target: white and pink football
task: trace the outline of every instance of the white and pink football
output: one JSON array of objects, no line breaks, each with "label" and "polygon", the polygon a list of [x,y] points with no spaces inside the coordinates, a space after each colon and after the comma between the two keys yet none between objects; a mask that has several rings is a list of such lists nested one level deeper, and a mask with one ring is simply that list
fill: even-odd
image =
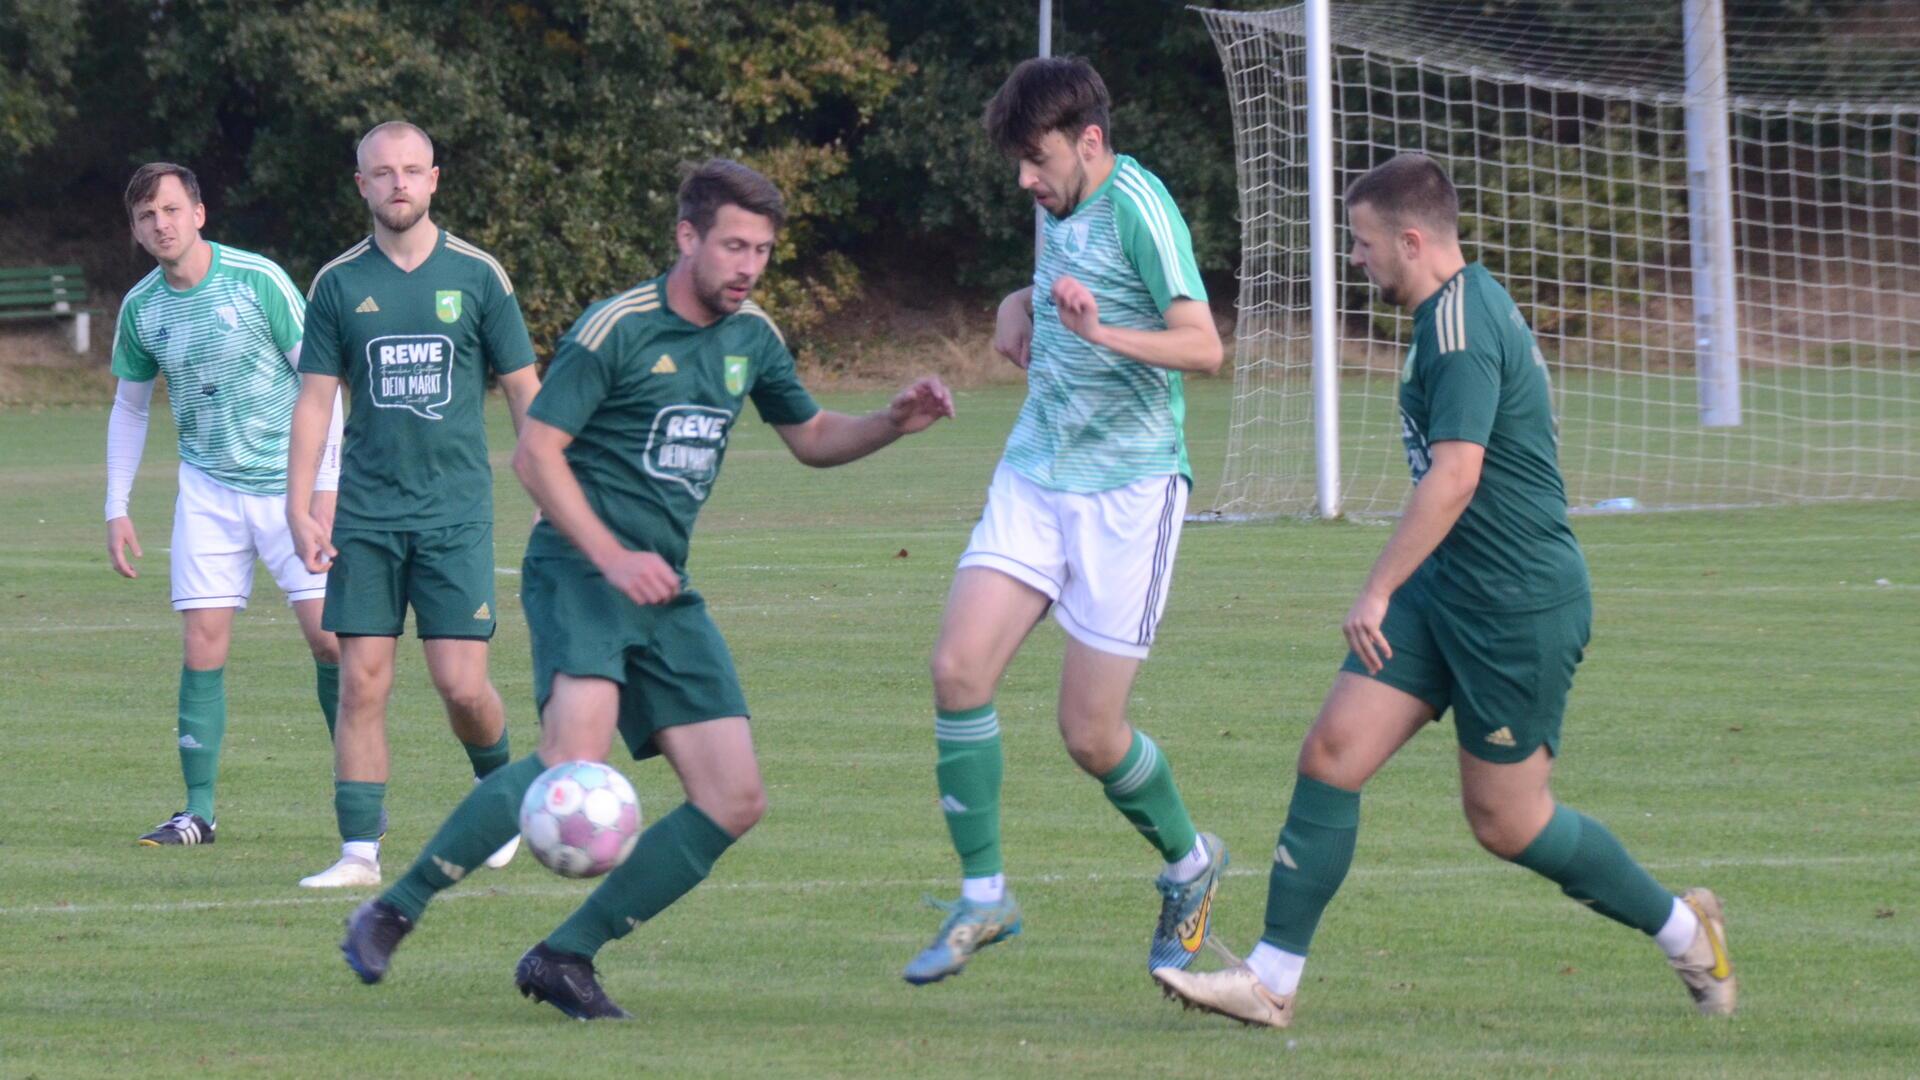
[{"label": "white and pink football", "polygon": [[636,792],[624,776],[606,764],[589,761],[574,761],[557,764],[540,775],[524,796],[519,817],[521,833],[537,860],[563,877],[590,878],[604,874],[626,860],[636,845],[641,825],[640,810]]}]

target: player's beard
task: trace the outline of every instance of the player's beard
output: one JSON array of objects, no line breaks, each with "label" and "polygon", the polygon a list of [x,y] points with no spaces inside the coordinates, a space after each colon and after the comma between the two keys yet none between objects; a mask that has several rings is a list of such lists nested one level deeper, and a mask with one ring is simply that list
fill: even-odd
[{"label": "player's beard", "polygon": [[[1397,276],[1391,275],[1382,267],[1374,266],[1371,278],[1382,301],[1388,305],[1398,307],[1404,302],[1404,272]],[[1404,271],[1403,267],[1397,269]]]},{"label": "player's beard", "polygon": [[1084,164],[1077,161],[1075,172],[1066,185],[1058,189],[1054,193],[1059,204],[1052,208],[1042,207],[1058,218],[1066,218],[1076,210],[1086,195],[1088,183],[1088,175]]},{"label": "player's beard", "polygon": [[404,205],[386,204],[374,209],[374,215],[382,226],[394,233],[404,233],[417,224],[428,213],[428,203],[424,200],[416,200]]},{"label": "player's beard", "polygon": [[709,280],[696,271],[693,282],[695,294],[702,305],[715,314],[722,316],[730,315],[738,311],[746,298],[734,299],[727,296],[726,289],[729,284],[746,286],[749,297],[753,280],[725,279]]}]

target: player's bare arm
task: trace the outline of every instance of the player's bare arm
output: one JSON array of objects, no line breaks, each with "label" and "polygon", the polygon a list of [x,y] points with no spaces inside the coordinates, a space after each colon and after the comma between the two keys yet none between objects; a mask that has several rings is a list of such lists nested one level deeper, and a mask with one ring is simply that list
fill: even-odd
[{"label": "player's bare arm", "polygon": [[543,517],[597,567],[611,585],[637,604],[661,604],[673,598],[681,589],[678,574],[656,553],[627,549],[593,510],[563,453],[573,440],[572,434],[536,419],[526,419],[511,465]]},{"label": "player's bare arm", "polygon": [[309,571],[318,573],[327,569],[336,553],[330,541],[333,498],[322,499],[314,487],[328,430],[337,406],[340,381],[337,377],[310,373],[301,375],[301,389],[294,406],[290,433],[286,507],[287,519],[297,552]]},{"label": "player's bare arm", "polygon": [[1027,286],[1008,295],[997,309],[993,345],[996,351],[1023,370],[1029,366],[1031,342],[1033,332],[1032,299],[1033,286]]},{"label": "player's bare arm", "polygon": [[859,417],[823,410],[802,424],[779,425],[775,428],[796,459],[809,466],[822,468],[845,464],[876,452],[903,436],[922,431],[941,418],[955,415],[951,393],[937,377],[927,376],[902,389],[885,408]]},{"label": "player's bare arm", "polygon": [[1085,285],[1067,274],[1057,278],[1052,293],[1063,326],[1089,343],[1106,348],[1141,363],[1174,371],[1214,374],[1223,362],[1224,350],[1209,307],[1199,300],[1177,299],[1163,312],[1166,330],[1140,330],[1100,323],[1097,300]]},{"label": "player's bare arm", "polygon": [[1473,498],[1480,478],[1486,447],[1460,439],[1432,443],[1432,466],[1414,489],[1398,525],[1374,565],[1360,593],[1342,624],[1347,642],[1372,675],[1378,673],[1393,653],[1381,629],[1392,595],[1435,550],[1452,529]]},{"label": "player's bare arm", "polygon": [[529,365],[498,377],[500,386],[507,400],[511,419],[516,435],[524,431],[527,411],[540,388],[539,378],[534,365]]}]

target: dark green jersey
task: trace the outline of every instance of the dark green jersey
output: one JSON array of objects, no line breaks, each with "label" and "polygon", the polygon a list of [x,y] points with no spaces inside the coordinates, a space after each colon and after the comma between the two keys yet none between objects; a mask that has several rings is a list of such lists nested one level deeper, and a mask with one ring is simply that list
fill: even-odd
[{"label": "dark green jersey", "polygon": [[1418,484],[1431,466],[1431,443],[1454,440],[1476,443],[1486,448],[1481,480],[1468,508],[1420,570],[1442,601],[1483,609],[1540,610],[1586,593],[1589,584],[1584,558],[1568,523],[1565,490],[1557,465],[1557,433],[1545,360],[1514,301],[1485,268],[1476,262],[1462,269],[1416,309],[1413,343],[1403,367],[1399,397],[1404,442],[1414,483]]},{"label": "dark green jersey", "polygon": [[499,263],[480,249],[442,230],[432,255],[412,272],[402,272],[369,236],[321,268],[310,287],[306,334],[299,371],[343,378],[348,388],[337,523],[348,528],[407,531],[492,520],[492,479],[483,420],[486,370],[503,375],[535,362],[531,343],[509,279]]},{"label": "dark green jersey", "polygon": [[[763,420],[776,426],[803,423],[819,409],[796,375],[794,362],[776,328],[760,308],[748,301],[738,312],[702,328],[675,315],[665,303],[666,279],[661,276],[589,308],[561,341],[529,416],[575,436],[564,454],[594,511],[627,548],[654,552],[683,574],[696,517],[718,476],[732,425],[749,397]],[[532,531],[527,556],[579,556],[572,544],[544,520]]]}]

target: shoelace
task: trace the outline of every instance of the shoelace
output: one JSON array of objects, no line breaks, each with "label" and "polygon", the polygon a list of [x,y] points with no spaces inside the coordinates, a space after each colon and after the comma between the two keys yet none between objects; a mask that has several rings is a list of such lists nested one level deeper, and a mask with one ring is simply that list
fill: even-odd
[{"label": "shoelace", "polygon": [[1165,901],[1162,905],[1157,928],[1157,934],[1165,938],[1175,935],[1180,919],[1180,904],[1191,883],[1173,883],[1164,878],[1156,878],[1155,885]]},{"label": "shoelace", "polygon": [[164,827],[170,828],[176,831],[193,833],[197,835],[199,831],[193,822],[191,813],[187,811],[182,811],[171,817],[166,823]]}]

